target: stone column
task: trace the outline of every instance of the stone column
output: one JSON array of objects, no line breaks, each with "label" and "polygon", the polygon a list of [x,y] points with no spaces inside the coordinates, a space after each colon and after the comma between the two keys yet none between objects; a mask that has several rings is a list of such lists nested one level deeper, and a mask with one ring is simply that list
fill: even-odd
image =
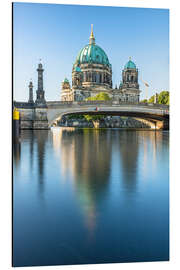
[{"label": "stone column", "polygon": [[39,62],[37,70],[38,74],[38,90],[36,92],[37,96],[36,97],[36,103],[40,105],[42,105],[46,103],[44,96],[43,83],[43,73],[44,69],[42,68],[42,64],[40,63]]},{"label": "stone column", "polygon": [[90,72],[89,76],[90,74],[90,80],[88,81],[92,82],[92,72]]},{"label": "stone column", "polygon": [[28,102],[30,103],[34,103],[33,98],[33,86],[32,81],[30,81],[29,86],[29,98]]},{"label": "stone column", "polygon": [[100,82],[99,77],[99,72],[97,72],[96,75],[96,82],[99,83]]},{"label": "stone column", "polygon": [[104,83],[104,71],[102,74],[102,83]]},{"label": "stone column", "polygon": [[105,84],[106,82],[106,73],[104,73],[104,78],[103,79]]}]

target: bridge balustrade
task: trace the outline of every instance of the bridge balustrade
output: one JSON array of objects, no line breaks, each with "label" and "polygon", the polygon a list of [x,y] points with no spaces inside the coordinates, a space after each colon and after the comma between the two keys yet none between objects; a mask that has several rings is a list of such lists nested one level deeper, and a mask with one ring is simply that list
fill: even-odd
[{"label": "bridge balustrade", "polygon": [[14,101],[13,103],[13,107],[20,108],[25,108],[30,109],[34,107],[36,105],[31,103],[25,102],[18,102]]},{"label": "bridge balustrade", "polygon": [[[46,103],[47,107],[55,108],[61,106],[65,106],[69,107],[77,105],[78,106],[92,105],[97,106],[97,107],[101,105],[118,106],[125,106],[129,105],[131,106],[136,105],[140,107],[148,107],[160,109],[165,110],[165,113],[169,113],[169,105],[160,104],[148,103],[127,102],[119,101],[115,101],[111,100],[105,101],[90,100],[86,101],[81,101],[77,102],[69,101],[47,101]],[[22,102],[18,102],[14,101],[13,103],[13,107],[21,108],[25,108],[29,109],[31,108],[35,108],[42,107],[34,103]]]}]

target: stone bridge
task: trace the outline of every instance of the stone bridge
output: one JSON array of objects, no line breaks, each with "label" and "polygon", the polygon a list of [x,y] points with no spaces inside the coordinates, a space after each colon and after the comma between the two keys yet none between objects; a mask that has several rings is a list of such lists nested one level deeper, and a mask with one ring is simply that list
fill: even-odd
[{"label": "stone bridge", "polygon": [[47,116],[50,127],[54,123],[56,123],[62,116],[72,114],[93,114],[110,115],[127,116],[136,118],[150,124],[151,128],[155,128],[159,129],[168,128],[169,118],[169,106],[165,105],[155,104],[148,104],[138,103],[134,104],[130,103],[121,103],[114,101],[86,101],[82,102],[47,102]]},{"label": "stone bridge", "polygon": [[[144,122],[149,124],[153,129],[169,129],[169,106],[167,105],[156,104],[140,103],[122,103],[115,101],[90,101],[72,102],[52,101],[48,101],[44,107],[39,106],[31,105],[27,103],[19,102],[14,102],[14,106],[15,106],[19,109],[22,123],[24,122],[24,128],[30,128],[34,129],[38,128],[42,129],[45,128],[49,128],[55,123],[60,120],[62,116],[66,115],[75,114],[92,114],[111,115],[126,116],[133,117]],[[26,121],[31,121],[31,125],[29,122]]]}]

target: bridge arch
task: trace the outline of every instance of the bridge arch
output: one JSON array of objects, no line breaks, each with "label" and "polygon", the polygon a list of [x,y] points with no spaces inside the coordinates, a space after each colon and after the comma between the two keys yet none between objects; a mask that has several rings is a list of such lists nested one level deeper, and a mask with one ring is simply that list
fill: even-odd
[{"label": "bridge arch", "polygon": [[132,104],[115,104],[108,102],[104,102],[102,103],[98,102],[94,103],[82,102],[76,103],[78,102],[75,102],[66,104],[62,103],[53,105],[54,104],[49,104],[47,108],[47,115],[49,126],[61,119],[61,117],[66,115],[81,114],[98,115],[96,114],[104,115],[108,115],[125,116],[132,117],[150,124],[152,129],[163,129],[166,125],[166,129],[168,127],[169,119],[169,107],[167,106],[154,105]]}]

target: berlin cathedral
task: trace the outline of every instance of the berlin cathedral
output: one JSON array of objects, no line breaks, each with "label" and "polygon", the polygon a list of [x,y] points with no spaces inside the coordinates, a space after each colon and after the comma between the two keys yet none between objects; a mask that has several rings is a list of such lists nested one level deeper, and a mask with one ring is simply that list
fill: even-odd
[{"label": "berlin cathedral", "polygon": [[82,48],[79,53],[76,59],[72,69],[72,89],[68,80],[69,79],[65,78],[62,83],[61,97],[61,101],[81,101],[87,99],[85,98],[96,96],[98,93],[103,92],[107,93],[113,100],[125,102],[139,102],[140,91],[138,81],[138,70],[135,65],[131,58],[129,60],[125,66],[122,72],[122,80],[118,89],[117,87],[113,89],[112,84],[112,67],[106,54],[103,49],[96,44],[92,26],[91,27],[91,32],[89,42],[89,44]]}]

